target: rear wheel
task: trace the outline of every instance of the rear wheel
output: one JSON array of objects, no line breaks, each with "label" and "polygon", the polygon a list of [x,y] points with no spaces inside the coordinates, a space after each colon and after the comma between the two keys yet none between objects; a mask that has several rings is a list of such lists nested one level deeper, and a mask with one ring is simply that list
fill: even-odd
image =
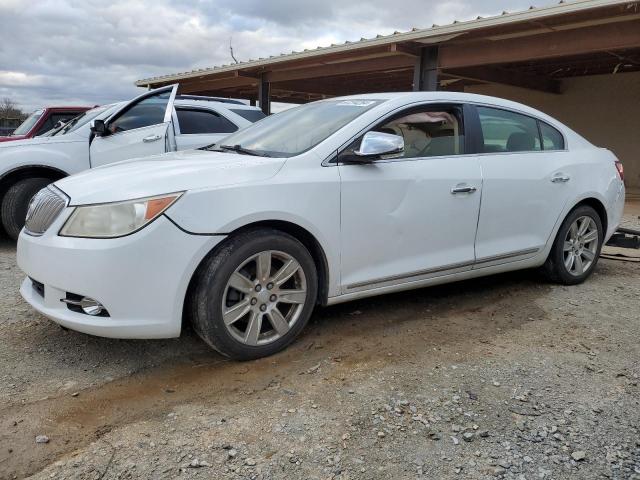
[{"label": "rear wheel", "polygon": [[194,329],[203,340],[225,356],[240,360],[248,360],[270,355],[283,349],[296,338],[306,324],[313,310],[317,296],[317,274],[313,260],[306,248],[293,237],[285,233],[269,229],[260,229],[246,232],[229,239],[217,253],[206,259],[196,275],[191,303],[191,315]]},{"label": "rear wheel", "polygon": [[552,280],[562,284],[571,285],[581,283],[589,277],[597,264],[601,249],[604,236],[601,218],[591,206],[583,205],[573,210],[564,221],[559,230],[551,251],[544,267],[547,274]]},{"label": "rear wheel", "polygon": [[25,223],[28,206],[30,201],[37,192],[52,182],[47,178],[27,178],[18,181],[8,189],[2,201],[0,212],[3,227],[10,238],[16,240]]}]

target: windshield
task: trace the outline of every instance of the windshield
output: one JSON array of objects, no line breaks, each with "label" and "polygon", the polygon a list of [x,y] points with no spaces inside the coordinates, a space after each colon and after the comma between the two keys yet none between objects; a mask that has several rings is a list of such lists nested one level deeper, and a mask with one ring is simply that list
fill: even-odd
[{"label": "windshield", "polygon": [[14,131],[11,135],[25,135],[29,133],[29,132],[42,116],[45,110],[41,109],[34,112],[18,127]]},{"label": "windshield", "polygon": [[51,134],[52,136],[59,135],[63,135],[72,132],[76,130],[95,118],[99,115],[107,110],[115,107],[115,105],[107,105],[105,106],[97,107],[75,117],[67,123],[60,127],[56,131]]},{"label": "windshield", "polygon": [[373,107],[383,102],[383,100],[372,100],[343,99],[320,101],[299,106],[268,117],[237,132],[225,138],[221,143],[207,148],[214,149],[219,149],[224,146],[234,146],[236,151],[242,152],[238,147],[247,152],[258,155],[281,157],[290,157],[298,155],[314,147],[344,126]]}]

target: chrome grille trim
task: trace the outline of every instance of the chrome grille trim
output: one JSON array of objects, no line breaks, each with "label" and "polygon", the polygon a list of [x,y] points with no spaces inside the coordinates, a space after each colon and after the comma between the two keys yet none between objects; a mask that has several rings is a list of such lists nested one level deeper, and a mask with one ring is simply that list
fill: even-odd
[{"label": "chrome grille trim", "polygon": [[67,206],[68,200],[66,196],[53,186],[49,186],[42,189],[34,196],[29,205],[25,225],[25,233],[34,236],[41,236],[51,225],[66,206]]}]

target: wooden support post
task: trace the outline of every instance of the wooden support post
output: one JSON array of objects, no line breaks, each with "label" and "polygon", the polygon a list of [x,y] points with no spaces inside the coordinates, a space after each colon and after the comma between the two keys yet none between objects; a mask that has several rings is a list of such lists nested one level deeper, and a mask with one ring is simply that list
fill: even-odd
[{"label": "wooden support post", "polygon": [[265,115],[270,115],[271,111],[270,87],[271,85],[264,75],[260,79],[258,86],[258,96],[259,104],[261,109]]},{"label": "wooden support post", "polygon": [[414,70],[413,91],[435,91],[438,87],[438,46],[431,46],[421,48],[415,64]]}]

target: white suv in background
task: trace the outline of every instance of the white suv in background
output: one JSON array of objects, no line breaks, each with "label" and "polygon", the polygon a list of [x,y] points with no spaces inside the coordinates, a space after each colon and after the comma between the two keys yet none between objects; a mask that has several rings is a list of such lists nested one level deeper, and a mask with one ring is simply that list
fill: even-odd
[{"label": "white suv in background", "polygon": [[123,160],[206,146],[217,142],[226,136],[264,117],[258,108],[249,106],[239,101],[220,98],[183,95],[176,95],[177,84],[144,93],[130,101],[94,108],[77,117],[50,136],[12,142],[0,143],[0,218],[5,231],[11,238],[16,239],[24,223],[29,201],[35,193],[48,184],[66,176],[91,168]]}]

